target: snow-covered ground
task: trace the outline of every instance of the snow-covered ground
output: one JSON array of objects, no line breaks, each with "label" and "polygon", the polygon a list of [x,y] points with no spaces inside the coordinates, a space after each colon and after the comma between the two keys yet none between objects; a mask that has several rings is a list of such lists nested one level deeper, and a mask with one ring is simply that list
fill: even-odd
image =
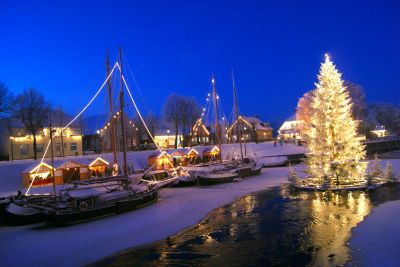
[{"label": "snow-covered ground", "polygon": [[[197,223],[214,209],[252,192],[263,190],[286,182],[288,169],[284,167],[263,169],[261,175],[247,178],[239,182],[222,184],[208,187],[171,188],[160,190],[160,201],[150,206],[131,212],[71,226],[56,228],[41,228],[42,224],[14,227],[0,227],[0,266],[79,266],[95,261],[125,249],[163,239]],[[20,185],[20,175],[14,168],[24,169],[26,167],[20,165],[33,163],[29,162],[4,163],[0,164],[0,191],[15,191]],[[286,154],[270,143],[249,146],[248,150],[261,156]],[[381,240],[397,236],[392,232],[398,219],[391,222],[393,227],[385,227],[380,233]],[[395,211],[378,213],[377,222],[384,219],[391,220]],[[400,160],[392,159],[395,173],[400,174]],[[293,146],[282,147],[288,155],[300,148]],[[303,164],[294,166],[297,173],[301,174],[305,167]],[[138,163],[147,158],[143,155],[141,160],[136,154]],[[396,243],[391,244],[393,253],[395,252]],[[18,173],[17,177],[10,178],[12,173]],[[152,151],[137,152],[138,153],[152,153]],[[368,246],[365,251],[369,254]],[[356,238],[358,232],[354,231]],[[400,208],[397,204],[396,211]]]},{"label": "snow-covered ground", "polygon": [[[35,161],[30,159],[31,160],[20,160],[12,162],[0,162],[0,197],[14,194],[18,190],[25,192],[22,186],[22,179],[21,172],[25,170],[32,165],[41,161],[39,160]],[[305,147],[297,146],[290,144],[286,144],[274,146],[273,142],[267,142],[258,144],[250,143],[246,145],[246,151],[248,156],[259,158],[260,163],[274,162],[277,158],[271,156],[282,155],[304,153]],[[151,150],[149,151],[142,151],[128,152],[127,156],[128,164],[131,167],[137,169],[142,169],[147,167],[147,158],[155,151]],[[75,160],[83,163],[87,163],[99,156],[112,163],[112,156],[111,152],[106,154],[79,156],[73,156],[61,158],[55,158],[54,165],[57,166],[66,160]],[[226,145],[222,145],[222,154],[223,160],[235,154],[237,155],[241,152],[238,144],[228,144]],[[44,188],[37,189],[33,188],[29,193],[42,193]],[[122,154],[118,153],[118,162],[122,162]],[[49,163],[48,159],[44,160]]]},{"label": "snow-covered ground", "polygon": [[[236,183],[229,183],[208,187],[170,188],[161,190],[161,199],[157,203],[135,211],[80,224],[58,228],[47,228],[41,229],[39,224],[29,226],[11,227],[0,227],[0,266],[77,266],[89,263],[125,249],[165,238],[197,223],[212,210],[246,194],[282,184],[287,181],[287,168],[271,168],[262,170],[262,175],[248,178]],[[300,172],[305,167],[299,164],[295,169]]]}]

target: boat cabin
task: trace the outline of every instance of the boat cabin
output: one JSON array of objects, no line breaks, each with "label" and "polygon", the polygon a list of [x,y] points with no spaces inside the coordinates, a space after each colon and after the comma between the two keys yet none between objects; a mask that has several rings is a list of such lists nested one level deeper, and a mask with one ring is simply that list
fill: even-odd
[{"label": "boat cabin", "polygon": [[162,153],[158,151],[152,154],[148,157],[148,167],[149,167],[155,170],[167,170],[172,168],[173,166],[173,159],[171,155],[164,151]]},{"label": "boat cabin", "polygon": [[203,159],[205,162],[212,161],[216,161],[220,159],[220,150],[217,146],[213,146],[213,147],[206,149],[203,152]]}]

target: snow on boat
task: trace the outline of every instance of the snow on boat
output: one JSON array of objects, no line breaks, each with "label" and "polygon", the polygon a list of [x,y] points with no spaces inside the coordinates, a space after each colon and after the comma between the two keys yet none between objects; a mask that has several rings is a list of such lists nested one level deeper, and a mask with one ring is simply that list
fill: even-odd
[{"label": "snow on boat", "polygon": [[175,185],[178,184],[179,180],[177,175],[176,172],[172,172],[172,173],[166,170],[154,170],[156,171],[152,171],[148,172],[142,176],[141,181],[142,181],[151,185],[155,185],[158,187],[163,187],[171,185]]},{"label": "snow on boat", "polygon": [[228,182],[232,182],[234,178],[238,177],[238,170],[236,169],[232,169],[230,170],[217,170],[210,172],[198,173],[197,176],[199,180],[201,183],[210,184],[221,183]]},{"label": "snow on boat", "polygon": [[47,218],[49,222],[58,225],[70,224],[101,217],[125,212],[134,210],[153,203],[158,200],[158,187],[145,184],[122,184],[112,186],[108,185],[94,185],[91,187],[71,190],[67,189],[60,192],[60,200],[54,208],[46,210]]},{"label": "snow on boat", "polygon": [[54,195],[48,194],[34,194],[36,195],[23,196],[19,195],[10,197],[8,199],[9,203],[5,205],[4,208],[0,214],[5,224],[10,225],[23,225],[35,223],[45,221],[46,217],[44,210],[53,207],[56,200],[55,199]]}]

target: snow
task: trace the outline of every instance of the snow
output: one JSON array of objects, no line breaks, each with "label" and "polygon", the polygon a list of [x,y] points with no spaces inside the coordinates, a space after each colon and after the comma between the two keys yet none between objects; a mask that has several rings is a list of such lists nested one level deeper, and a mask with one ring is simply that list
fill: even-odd
[{"label": "snow", "polygon": [[[263,169],[261,175],[247,178],[235,183],[228,183],[206,187],[168,188],[160,191],[160,199],[157,203],[132,212],[112,216],[93,221],[65,227],[52,227],[42,228],[42,224],[14,227],[0,227],[0,266],[77,266],[87,264],[126,249],[156,241],[177,233],[199,222],[211,211],[249,193],[267,189],[287,182],[288,167]],[[354,237],[351,243],[369,253],[363,255],[363,262],[373,265],[383,259],[379,254],[384,253],[389,258],[399,261],[399,257],[394,249],[399,242],[395,227],[400,221],[400,216],[395,216],[400,210],[400,202],[396,202],[386,208],[387,203],[376,209],[359,228],[354,230]],[[0,192],[14,191],[21,186],[21,178],[19,172],[24,169],[26,165],[33,161],[20,161],[20,162],[0,164]],[[274,147],[273,143],[248,144],[248,151],[264,156],[282,155],[286,153],[300,153],[303,148],[290,145]],[[129,152],[129,160],[135,159],[135,164],[146,162],[147,156],[155,151]],[[400,159],[391,160],[394,172],[400,175]],[[305,165],[295,165],[294,169],[300,176],[305,168]],[[239,146],[225,145],[233,151]],[[370,253],[375,248],[379,253]],[[110,154],[104,158],[109,161]],[[22,249],[24,256],[20,257]],[[371,260],[372,255],[377,258]]]},{"label": "snow", "polygon": [[[261,176],[250,177],[236,183],[229,183],[208,187],[169,188],[161,190],[160,195],[161,199],[157,203],[135,211],[75,225],[58,228],[54,227],[46,228],[40,228],[41,224],[17,227],[0,227],[0,266],[79,266],[95,261],[125,249],[152,242],[165,238],[195,224],[205,217],[210,211],[249,193],[266,189],[270,187],[279,185],[287,181],[287,168],[270,168],[262,170]],[[297,165],[296,171],[301,172],[305,166]],[[25,252],[23,257],[19,256],[22,248]]]},{"label": "snow", "polygon": [[[22,178],[21,173],[29,167],[39,163],[40,159],[36,161],[31,159],[29,160],[20,160],[12,162],[0,162],[0,197],[15,194],[18,189],[25,193],[25,190],[22,185]],[[292,154],[304,153],[305,149],[304,147],[287,144],[274,146],[273,142],[259,143],[261,144],[250,143],[246,144],[247,155],[251,157],[258,157],[260,162],[261,163],[273,161],[273,159],[269,156],[278,156]],[[156,151],[152,150],[148,150],[146,151],[136,151],[128,152],[127,156],[128,166],[137,169],[143,169],[147,167],[147,158]],[[109,162],[113,162],[113,156],[110,152],[105,154],[81,156],[70,156],[62,158],[55,158],[54,165],[57,166],[68,161],[72,161],[81,162],[85,164],[99,157],[103,158]],[[222,157],[225,159],[240,154],[240,149],[239,144],[224,144],[222,147]],[[38,193],[51,192],[51,186],[34,187],[30,192],[31,194]],[[122,153],[118,153],[118,162],[122,162]],[[204,146],[202,147],[195,147],[196,150],[202,153]],[[47,159],[44,161],[49,164],[49,160]],[[267,156],[269,158],[263,158]]]}]

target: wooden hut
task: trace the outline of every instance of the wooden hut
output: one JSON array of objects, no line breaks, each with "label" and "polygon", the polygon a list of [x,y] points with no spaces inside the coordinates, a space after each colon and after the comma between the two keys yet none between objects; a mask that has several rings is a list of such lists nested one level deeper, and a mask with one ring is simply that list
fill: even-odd
[{"label": "wooden hut", "polygon": [[148,157],[148,167],[153,167],[153,169],[158,170],[167,169],[171,169],[173,165],[173,159],[171,155],[164,151],[162,153],[158,151],[152,154]]},{"label": "wooden hut", "polygon": [[203,151],[203,160],[206,161],[215,161],[220,159],[220,150],[217,146],[213,146],[213,147],[208,148]]},{"label": "wooden hut", "polygon": [[196,149],[192,148],[186,154],[183,161],[182,160],[182,165],[186,166],[192,164],[194,164],[198,158],[199,154],[199,153]]},{"label": "wooden hut", "polygon": [[182,164],[187,153],[187,149],[177,149],[179,150],[175,150],[169,153],[171,156],[173,161],[174,167],[176,167]]},{"label": "wooden hut", "polygon": [[52,175],[52,166],[44,162],[41,162],[41,163],[29,166],[27,169],[22,172],[23,184],[24,187],[29,187],[32,182],[32,187],[33,186],[38,186],[51,184],[53,182]]},{"label": "wooden hut", "polygon": [[104,159],[100,157],[97,157],[97,158],[90,162],[88,166],[90,171],[91,176],[94,177],[104,176],[107,172],[108,168],[110,167],[110,163],[108,162]]},{"label": "wooden hut", "polygon": [[55,174],[56,180],[56,184],[60,184],[71,183],[75,181],[83,180],[88,178],[88,165],[83,164],[75,161],[66,161],[57,167],[56,170]]}]

